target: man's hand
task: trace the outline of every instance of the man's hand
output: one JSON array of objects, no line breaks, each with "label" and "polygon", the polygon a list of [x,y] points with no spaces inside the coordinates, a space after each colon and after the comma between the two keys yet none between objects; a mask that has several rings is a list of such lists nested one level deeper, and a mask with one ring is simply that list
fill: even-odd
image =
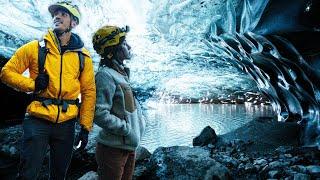
[{"label": "man's hand", "polygon": [[83,150],[86,146],[88,142],[88,136],[89,132],[84,128],[82,127],[78,135],[76,136],[74,145],[77,146],[78,146],[81,141],[80,147],[76,150]]},{"label": "man's hand", "polygon": [[35,88],[34,92],[37,93],[47,88],[47,87],[49,83],[49,78],[48,74],[44,73],[40,73],[35,80]]}]

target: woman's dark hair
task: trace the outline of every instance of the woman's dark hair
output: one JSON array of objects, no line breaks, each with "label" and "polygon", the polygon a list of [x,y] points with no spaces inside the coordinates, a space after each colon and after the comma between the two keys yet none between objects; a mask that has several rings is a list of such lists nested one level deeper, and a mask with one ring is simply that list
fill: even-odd
[{"label": "woman's dark hair", "polygon": [[120,48],[120,43],[121,45],[125,39],[125,36],[121,37],[120,36],[119,43],[119,44],[114,46],[107,47],[104,49],[104,53],[100,56],[102,57],[100,61],[99,66],[106,66],[110,67],[111,63],[111,59],[108,58],[108,56],[110,53],[114,55]]}]

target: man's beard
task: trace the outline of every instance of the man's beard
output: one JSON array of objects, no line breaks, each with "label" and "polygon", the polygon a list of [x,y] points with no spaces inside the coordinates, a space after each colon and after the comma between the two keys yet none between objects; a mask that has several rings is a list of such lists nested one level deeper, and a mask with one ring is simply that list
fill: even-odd
[{"label": "man's beard", "polygon": [[59,29],[55,29],[53,30],[55,34],[59,37],[59,36],[63,35],[63,34],[71,31],[71,28],[70,27],[64,31]]}]

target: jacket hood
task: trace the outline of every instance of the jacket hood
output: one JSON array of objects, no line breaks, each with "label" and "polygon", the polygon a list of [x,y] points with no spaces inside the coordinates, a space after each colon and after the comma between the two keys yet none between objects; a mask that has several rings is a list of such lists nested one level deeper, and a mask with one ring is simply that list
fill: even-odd
[{"label": "jacket hood", "polygon": [[[73,51],[81,51],[86,55],[90,57],[89,51],[88,51],[84,48],[84,44],[80,37],[76,34],[72,33],[70,39],[69,45],[68,45],[67,49]],[[59,54],[60,54],[60,48],[59,44],[60,44],[58,39],[56,35],[55,34],[52,29],[49,29],[47,34],[44,37],[44,38],[47,42],[47,46],[50,50],[54,51]]]},{"label": "jacket hood", "polygon": [[80,37],[76,34],[72,33],[71,35],[70,42],[68,45],[68,49],[67,47],[68,50],[73,50],[80,49],[84,47],[84,44]]}]

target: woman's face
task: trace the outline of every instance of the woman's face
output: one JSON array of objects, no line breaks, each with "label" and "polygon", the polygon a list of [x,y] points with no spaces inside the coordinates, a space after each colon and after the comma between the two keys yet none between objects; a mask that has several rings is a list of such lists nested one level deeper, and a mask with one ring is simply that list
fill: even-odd
[{"label": "woman's face", "polygon": [[120,44],[120,48],[116,55],[117,59],[123,61],[123,60],[127,60],[131,59],[132,56],[131,51],[131,46],[127,44],[126,40],[125,40]]}]

